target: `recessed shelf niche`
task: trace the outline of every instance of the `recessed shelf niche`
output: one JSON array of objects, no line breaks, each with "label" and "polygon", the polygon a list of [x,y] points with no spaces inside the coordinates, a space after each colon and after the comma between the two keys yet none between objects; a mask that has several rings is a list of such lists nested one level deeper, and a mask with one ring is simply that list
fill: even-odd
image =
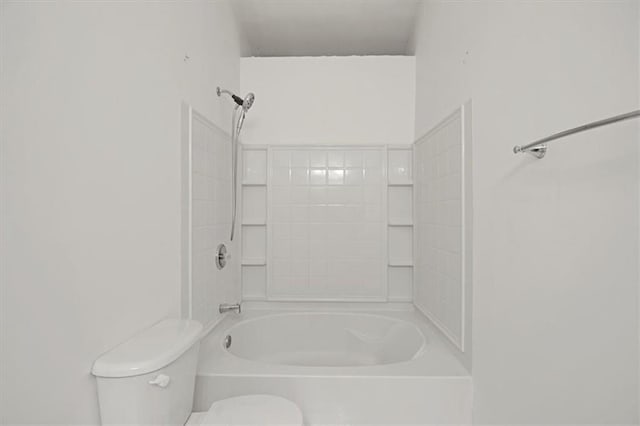
[{"label": "recessed shelf niche", "polygon": [[408,302],[412,301],[413,277],[413,214],[412,147],[389,147],[387,151],[387,210],[388,225],[387,229],[388,251],[388,262],[387,273],[388,293],[387,297],[389,301]]},{"label": "recessed shelf niche", "polygon": [[242,146],[241,203],[241,237],[242,251],[241,268],[242,296],[243,300],[266,300],[267,253],[267,147],[255,146]]}]

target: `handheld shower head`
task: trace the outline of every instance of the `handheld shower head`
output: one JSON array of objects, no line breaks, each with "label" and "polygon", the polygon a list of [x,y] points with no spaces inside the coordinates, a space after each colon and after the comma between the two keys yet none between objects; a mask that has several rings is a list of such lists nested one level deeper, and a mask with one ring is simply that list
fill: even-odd
[{"label": "handheld shower head", "polygon": [[250,92],[244,98],[242,106],[245,111],[248,111],[251,107],[253,104],[255,99],[255,95],[254,94]]},{"label": "handheld shower head", "polygon": [[[237,209],[237,175],[238,163],[237,159],[238,153],[238,140],[246,114],[253,104],[256,96],[252,93],[248,93],[243,100],[232,92],[217,87],[216,90],[217,95],[220,96],[224,93],[229,95],[237,105],[234,109],[232,115],[231,141],[232,155],[232,201],[231,224],[230,240],[233,241],[235,228]],[[237,109],[240,107],[243,109],[238,113]]]},{"label": "handheld shower head", "polygon": [[218,96],[221,96],[222,93],[225,93],[231,96],[231,97],[238,106],[243,108],[245,112],[249,110],[253,104],[256,96],[252,93],[248,93],[243,99],[231,92],[227,90],[217,87],[216,91]]}]

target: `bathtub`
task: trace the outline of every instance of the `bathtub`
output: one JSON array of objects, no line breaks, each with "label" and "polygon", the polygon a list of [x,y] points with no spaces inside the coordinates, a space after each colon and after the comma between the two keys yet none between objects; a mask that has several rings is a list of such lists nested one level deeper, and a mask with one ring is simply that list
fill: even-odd
[{"label": "bathtub", "polygon": [[347,313],[304,312],[267,315],[243,321],[229,328],[228,333],[230,345],[227,349],[230,353],[244,359],[270,364],[315,367],[354,367],[370,365],[383,365],[409,361],[419,355],[425,344],[425,337],[416,326],[409,322],[379,315]]},{"label": "bathtub", "polygon": [[215,400],[250,393],[265,393],[283,396],[297,403],[303,412],[306,425],[335,424],[386,424],[471,423],[472,384],[470,375],[456,356],[452,347],[423,316],[409,305],[397,305],[393,310],[355,305],[346,310],[344,305],[310,305],[301,310],[298,303],[295,310],[283,305],[247,305],[241,315],[229,315],[202,339],[195,397],[195,411],[206,411]]}]

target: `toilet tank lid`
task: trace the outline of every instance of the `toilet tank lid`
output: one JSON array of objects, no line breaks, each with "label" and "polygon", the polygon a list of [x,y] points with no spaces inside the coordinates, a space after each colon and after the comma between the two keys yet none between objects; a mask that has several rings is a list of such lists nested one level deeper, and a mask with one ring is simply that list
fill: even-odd
[{"label": "toilet tank lid", "polygon": [[187,351],[198,339],[202,330],[202,326],[198,321],[179,319],[164,319],[99,357],[94,363],[92,370],[92,374],[99,377],[128,377],[140,375],[155,371],[164,367],[174,361]]}]

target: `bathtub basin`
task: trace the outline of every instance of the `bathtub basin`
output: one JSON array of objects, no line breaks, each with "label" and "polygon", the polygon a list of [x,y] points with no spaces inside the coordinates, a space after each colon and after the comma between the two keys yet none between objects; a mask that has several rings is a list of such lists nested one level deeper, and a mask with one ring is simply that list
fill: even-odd
[{"label": "bathtub basin", "polygon": [[227,349],[230,353],[241,358],[271,364],[316,367],[352,367],[390,364],[409,361],[419,354],[425,345],[425,338],[419,328],[407,321],[371,314],[301,312],[280,314],[246,320],[239,323],[229,329],[228,333],[230,345]]}]

